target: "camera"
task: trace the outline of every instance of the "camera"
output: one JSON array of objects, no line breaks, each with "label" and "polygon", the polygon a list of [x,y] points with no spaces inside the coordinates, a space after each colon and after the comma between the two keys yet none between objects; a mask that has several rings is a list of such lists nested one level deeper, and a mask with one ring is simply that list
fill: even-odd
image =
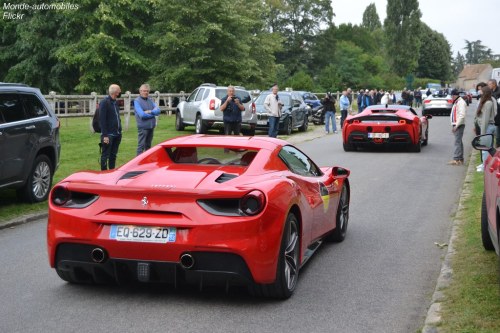
[{"label": "camera", "polygon": [[236,101],[234,100],[238,97],[234,96],[231,96],[232,101]]}]

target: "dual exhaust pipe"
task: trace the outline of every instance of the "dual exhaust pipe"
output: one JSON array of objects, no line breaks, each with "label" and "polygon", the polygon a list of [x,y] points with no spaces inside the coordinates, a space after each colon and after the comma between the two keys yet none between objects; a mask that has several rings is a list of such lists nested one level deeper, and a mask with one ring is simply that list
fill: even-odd
[{"label": "dual exhaust pipe", "polygon": [[[193,256],[189,253],[185,253],[180,256],[180,264],[182,268],[186,269],[190,269],[194,266],[195,262],[195,260]],[[97,263],[101,263],[105,261],[106,259],[106,255],[105,251],[101,248],[97,247],[98,248],[94,248],[91,252],[91,258],[93,262]]]}]

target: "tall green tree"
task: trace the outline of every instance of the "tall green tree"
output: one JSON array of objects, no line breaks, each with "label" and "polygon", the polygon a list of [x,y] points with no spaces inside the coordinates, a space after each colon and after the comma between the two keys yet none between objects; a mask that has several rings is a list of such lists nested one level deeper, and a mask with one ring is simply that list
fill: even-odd
[{"label": "tall green tree", "polygon": [[148,0],[117,0],[109,2],[104,2],[93,0],[81,0],[79,10],[66,13],[59,31],[63,44],[57,49],[56,56],[59,61],[75,70],[78,83],[74,88],[75,91],[88,93],[94,91],[104,94],[111,83],[121,84],[122,91],[137,91],[139,85],[149,77],[150,59],[155,57],[156,52],[146,48],[145,39],[152,16],[151,8]]},{"label": "tall green tree", "polygon": [[153,66],[151,81],[164,90],[189,91],[205,81],[220,84],[249,84],[261,86],[275,79],[276,71],[274,54],[280,47],[281,37],[266,30],[264,23],[265,7],[260,0],[215,0],[211,1],[179,0],[156,0],[155,5],[155,21],[148,41],[153,48],[159,51]]},{"label": "tall green tree", "polygon": [[451,67],[451,48],[449,43],[444,36],[444,35],[433,30],[424,23],[422,23],[421,44],[417,70],[417,77],[436,79],[444,82],[450,79],[452,70]]},{"label": "tall green tree", "polygon": [[374,3],[370,3],[372,4],[368,5],[363,14],[362,22],[361,26],[369,30],[369,31],[373,31],[382,27],[382,25],[376,9],[376,7]]},{"label": "tall green tree", "polygon": [[277,53],[277,62],[284,65],[291,75],[307,66],[311,63],[310,49],[317,35],[321,30],[323,25],[327,27],[332,25],[333,13],[330,0],[283,0],[279,1],[267,0],[268,5],[274,3],[279,10],[273,10],[269,13],[275,15],[273,31],[280,33],[283,38],[284,42],[282,51]]},{"label": "tall green tree", "polygon": [[465,57],[459,52],[457,52],[457,54],[455,58],[453,59],[452,64],[452,73],[454,77],[458,77],[458,76],[465,66],[466,62]]},{"label": "tall green tree", "polygon": [[387,0],[387,16],[384,22],[384,29],[386,34],[387,46],[387,50],[393,70],[400,76],[405,76],[415,71],[417,67],[420,48],[421,19],[421,14],[418,0]]},{"label": "tall green tree", "polygon": [[467,64],[478,64],[483,63],[488,60],[492,60],[494,57],[492,50],[483,45],[481,40],[471,41],[465,40],[466,45],[464,48],[466,51],[465,55],[465,59]]}]

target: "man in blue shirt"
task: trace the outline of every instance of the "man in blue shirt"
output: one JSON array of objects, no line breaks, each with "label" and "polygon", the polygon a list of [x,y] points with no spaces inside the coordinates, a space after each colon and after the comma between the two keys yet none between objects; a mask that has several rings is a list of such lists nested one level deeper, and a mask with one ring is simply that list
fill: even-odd
[{"label": "man in blue shirt", "polygon": [[343,128],[343,124],[347,116],[348,111],[350,104],[348,97],[348,93],[345,89],[342,93],[342,95],[339,100],[340,107],[341,113],[341,117],[340,124],[341,128]]},{"label": "man in blue shirt", "polygon": [[240,135],[241,126],[242,118],[242,111],[245,111],[245,107],[237,96],[235,96],[235,88],[232,86],[228,86],[227,91],[227,95],[221,99],[221,104],[220,109],[223,113],[224,131],[225,135],[231,135],[232,133],[235,135]]},{"label": "man in blue shirt", "polygon": [[138,139],[137,156],[151,147],[154,131],[157,123],[156,118],[160,113],[160,109],[149,96],[150,88],[149,84],[143,84],[139,89],[140,96],[134,100],[135,117],[136,119],[138,131]]},{"label": "man in blue shirt", "polygon": [[117,103],[117,99],[121,94],[121,90],[119,86],[113,83],[108,89],[109,95],[100,102],[99,107],[99,120],[101,128],[101,146],[102,150],[101,155],[101,170],[114,169],[118,150],[122,136],[121,130],[122,131],[119,108]]}]

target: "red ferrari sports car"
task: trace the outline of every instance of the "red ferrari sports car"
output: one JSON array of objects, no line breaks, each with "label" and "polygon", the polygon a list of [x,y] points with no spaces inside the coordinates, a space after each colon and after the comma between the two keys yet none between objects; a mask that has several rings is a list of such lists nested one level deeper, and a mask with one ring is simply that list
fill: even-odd
[{"label": "red ferrari sports car", "polygon": [[375,105],[366,108],[363,112],[353,115],[347,117],[343,125],[342,133],[343,139],[343,146],[345,151],[350,151],[354,150],[358,147],[383,145],[408,146],[413,151],[420,152],[422,145],[427,145],[428,141],[428,132],[429,128],[428,119],[432,118],[431,114],[420,117],[412,107],[401,105]]},{"label": "red ferrari sports car", "polygon": [[103,172],[86,171],[73,174],[56,185],[50,193],[47,238],[50,264],[64,281],[79,283],[134,282],[198,283],[200,287],[205,284],[246,285],[257,295],[278,298],[289,298],[296,287],[299,270],[324,240],[341,242],[345,238],[349,214],[350,191],[348,170],[340,167],[319,167],[301,151],[283,140],[261,137],[238,137],[193,135],[175,138],[161,143],[115,170]]}]

